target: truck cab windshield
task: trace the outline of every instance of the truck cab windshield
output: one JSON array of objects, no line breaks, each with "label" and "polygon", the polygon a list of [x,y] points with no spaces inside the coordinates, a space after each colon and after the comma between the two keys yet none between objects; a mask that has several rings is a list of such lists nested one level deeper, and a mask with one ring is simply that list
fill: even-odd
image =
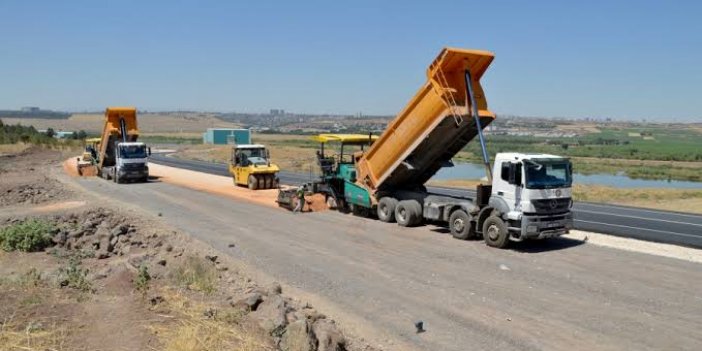
[{"label": "truck cab windshield", "polygon": [[525,174],[526,188],[531,189],[545,189],[566,187],[570,187],[572,183],[572,178],[570,166],[570,163],[566,161],[550,162],[542,162],[528,161],[523,163],[526,171]]},{"label": "truck cab windshield", "polygon": [[120,145],[120,154],[122,158],[127,159],[132,159],[145,158],[147,157],[146,150],[146,145]]}]

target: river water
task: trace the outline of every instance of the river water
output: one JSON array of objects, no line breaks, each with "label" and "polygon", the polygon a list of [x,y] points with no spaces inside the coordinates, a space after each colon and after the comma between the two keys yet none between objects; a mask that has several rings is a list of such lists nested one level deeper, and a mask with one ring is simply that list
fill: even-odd
[{"label": "river water", "polygon": [[[702,183],[689,181],[632,179],[623,174],[618,175],[606,174],[591,174],[587,175],[575,173],[573,176],[575,184],[582,184],[599,185],[622,188],[668,188],[691,189],[702,189]],[[484,165],[467,163],[456,164],[452,167],[444,167],[431,179],[436,180],[454,180],[458,179],[475,180],[485,177],[485,170]]]}]

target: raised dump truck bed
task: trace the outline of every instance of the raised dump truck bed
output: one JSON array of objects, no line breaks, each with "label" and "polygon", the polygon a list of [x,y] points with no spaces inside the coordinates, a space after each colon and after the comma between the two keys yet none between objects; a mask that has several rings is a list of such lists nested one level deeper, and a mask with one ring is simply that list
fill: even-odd
[{"label": "raised dump truck bed", "polygon": [[115,147],[117,142],[136,142],[139,135],[137,125],[136,108],[132,107],[108,107],[105,113],[105,122],[101,139],[99,146],[100,147],[98,168],[109,167],[115,166],[116,162],[116,151]]},{"label": "raised dump truck bed", "polygon": [[137,123],[137,109],[133,107],[107,107],[105,114],[105,123],[99,146],[97,165],[98,175],[106,179],[111,179],[118,183],[129,180],[148,181],[148,149],[144,143],[137,141],[139,134]]},{"label": "raised dump truck bed", "polygon": [[444,48],[427,70],[427,81],[414,96],[407,106],[388,126],[379,138],[357,163],[358,182],[372,192],[387,191],[420,187],[455,156],[466,144],[476,137],[478,130],[475,120],[471,117],[471,108],[466,85],[466,72],[469,73],[482,129],[494,120],[495,116],[487,107],[487,103],[480,83],[480,79],[494,58],[493,54],[487,51]]}]

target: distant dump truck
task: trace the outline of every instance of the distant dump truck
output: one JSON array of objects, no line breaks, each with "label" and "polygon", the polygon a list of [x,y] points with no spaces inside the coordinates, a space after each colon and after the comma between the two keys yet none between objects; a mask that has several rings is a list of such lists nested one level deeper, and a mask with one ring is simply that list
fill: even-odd
[{"label": "distant dump truck", "polygon": [[117,183],[121,183],[125,181],[139,181],[144,182],[148,181],[149,172],[148,165],[149,148],[142,142],[138,142],[139,131],[137,127],[137,110],[133,107],[108,107],[105,112],[105,122],[100,142],[96,160],[98,175],[106,179],[110,179]]},{"label": "distant dump truck", "polygon": [[[317,191],[325,194],[329,205],[366,215],[375,213],[381,221],[396,222],[402,226],[415,226],[426,220],[447,223],[453,236],[460,239],[483,237],[487,245],[503,248],[512,240],[553,237],[566,233],[572,228],[571,199],[572,170],[569,160],[559,156],[540,154],[499,153],[491,169],[481,130],[494,120],[495,116],[488,108],[480,79],[495,56],[486,51],[445,48],[427,69],[428,80],[380,136],[320,135],[315,139],[321,143],[317,158],[323,174],[316,186]],[[490,185],[480,185],[474,198],[446,196],[429,193],[424,184],[442,167],[452,165],[451,159],[477,135],[480,142]],[[333,142],[341,145],[338,153],[331,157],[326,154],[324,145]]]}]

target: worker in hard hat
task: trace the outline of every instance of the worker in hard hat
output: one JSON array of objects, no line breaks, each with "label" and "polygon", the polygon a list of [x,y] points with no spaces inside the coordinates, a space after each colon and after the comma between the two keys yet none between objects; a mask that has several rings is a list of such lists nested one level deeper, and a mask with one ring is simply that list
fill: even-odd
[{"label": "worker in hard hat", "polygon": [[304,194],[305,196],[305,187],[303,186],[298,187],[298,188],[296,192],[297,202],[295,209],[293,211],[294,213],[303,212],[305,201]]}]

